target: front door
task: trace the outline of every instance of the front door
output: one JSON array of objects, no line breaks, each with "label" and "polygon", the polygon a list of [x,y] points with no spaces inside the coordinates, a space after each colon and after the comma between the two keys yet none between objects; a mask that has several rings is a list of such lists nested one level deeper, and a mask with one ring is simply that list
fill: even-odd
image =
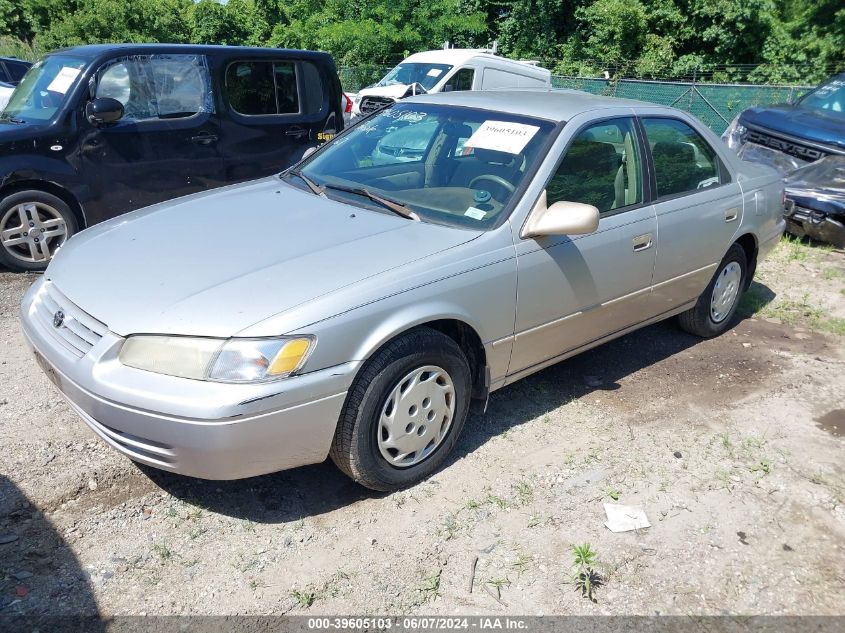
[{"label": "front door", "polygon": [[567,146],[562,159],[546,187],[547,203],[566,201],[586,203],[596,206],[600,212],[599,228],[594,234],[574,236],[552,236],[523,239],[517,242],[518,286],[515,338],[509,373],[515,379],[521,373],[648,318],[649,298],[657,241],[657,229],[654,209],[645,196],[643,148],[632,117],[618,117],[590,124],[581,129]]},{"label": "front door", "polygon": [[223,184],[223,162],[219,147],[220,128],[215,113],[209,74],[205,58],[199,55],[151,54],[117,58],[106,63],[98,70],[95,97],[112,97],[124,104],[124,117],[114,124],[96,127],[82,118],[81,125],[86,131],[81,144],[83,172],[91,190],[91,200],[100,217],[88,218],[92,222],[127,211],[188,194],[209,189]]}]

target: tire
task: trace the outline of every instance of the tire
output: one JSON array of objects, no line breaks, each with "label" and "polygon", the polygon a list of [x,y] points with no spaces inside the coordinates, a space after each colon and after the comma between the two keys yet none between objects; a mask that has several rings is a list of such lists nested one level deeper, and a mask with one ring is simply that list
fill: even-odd
[{"label": "tire", "polygon": [[[716,272],[694,307],[680,314],[678,318],[681,328],[690,333],[703,338],[710,338],[721,334],[728,328],[737,308],[747,280],[747,257],[741,245],[734,243],[717,268]],[[731,287],[734,283],[734,289],[726,296],[723,292]],[[726,300],[721,302],[716,299],[721,295]]]},{"label": "tire", "polygon": [[[421,327],[407,333],[385,345],[363,367],[349,392],[340,417],[330,453],[331,458],[340,469],[359,484],[376,491],[392,491],[410,486],[428,477],[440,467],[455,445],[464,423],[470,402],[471,372],[468,360],[458,345],[449,337],[433,329]],[[388,445],[393,442],[421,444],[430,439],[429,445],[404,456],[407,446],[400,446],[401,450]],[[396,426],[388,433],[385,413],[389,411]],[[449,381],[453,387],[451,398],[448,394]],[[411,416],[411,409],[418,410]]]},{"label": "tire", "polygon": [[10,194],[0,201],[0,263],[15,271],[40,271],[46,268],[56,249],[78,230],[76,217],[68,205],[57,196],[38,190],[26,190]]}]

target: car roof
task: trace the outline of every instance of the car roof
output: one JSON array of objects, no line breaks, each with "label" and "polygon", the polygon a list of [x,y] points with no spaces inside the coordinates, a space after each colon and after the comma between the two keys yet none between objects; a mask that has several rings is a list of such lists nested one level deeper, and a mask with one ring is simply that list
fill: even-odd
[{"label": "car roof", "polygon": [[[575,90],[553,89],[521,89],[482,91],[458,91],[410,97],[402,102],[438,103],[499,111],[517,115],[530,116],[559,122],[568,120],[581,113],[603,108],[636,107],[661,108],[654,104],[633,100],[602,96]],[[672,111],[671,107],[665,110]]]},{"label": "car roof", "polygon": [[4,56],[0,56],[0,61],[9,62],[13,62],[22,63],[28,65],[32,65],[32,62],[22,59],[15,57]]},{"label": "car roof", "polygon": [[331,58],[327,53],[323,52],[278,48],[269,48],[215,45],[177,44],[147,43],[142,44],[124,43],[110,44],[95,44],[70,47],[54,51],[50,54],[65,54],[88,59],[95,59],[107,55],[119,53],[127,55],[164,53],[177,54],[202,54],[212,56],[224,56],[228,57],[240,55],[260,56],[264,55],[271,56],[292,53],[304,58]]}]

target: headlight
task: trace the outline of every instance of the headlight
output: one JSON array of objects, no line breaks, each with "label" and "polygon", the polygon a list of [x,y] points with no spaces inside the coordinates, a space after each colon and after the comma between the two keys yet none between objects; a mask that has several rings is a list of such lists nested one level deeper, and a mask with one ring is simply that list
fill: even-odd
[{"label": "headlight", "polygon": [[267,339],[223,339],[140,335],[128,338],[121,348],[119,359],[124,365],[151,372],[192,379],[236,383],[262,382],[287,377],[301,368],[314,346],[315,340],[312,336],[286,337]]},{"label": "headlight", "polygon": [[741,146],[745,141],[745,139],[748,129],[739,122],[740,115],[737,115],[730,125],[721,136],[722,140],[734,151],[738,151]]}]

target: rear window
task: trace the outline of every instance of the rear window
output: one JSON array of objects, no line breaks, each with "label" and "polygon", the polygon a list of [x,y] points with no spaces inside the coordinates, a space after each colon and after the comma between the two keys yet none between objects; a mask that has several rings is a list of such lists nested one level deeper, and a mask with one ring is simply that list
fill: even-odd
[{"label": "rear window", "polygon": [[226,69],[226,93],[230,107],[239,114],[249,116],[258,116],[319,113],[324,107],[325,97],[321,75],[318,68],[314,64],[304,61],[259,61],[245,60],[232,62]]}]

